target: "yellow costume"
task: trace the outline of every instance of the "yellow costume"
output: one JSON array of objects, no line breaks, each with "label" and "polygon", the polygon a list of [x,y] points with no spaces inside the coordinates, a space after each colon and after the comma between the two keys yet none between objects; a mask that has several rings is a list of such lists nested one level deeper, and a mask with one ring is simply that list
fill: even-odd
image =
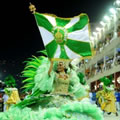
[{"label": "yellow costume", "polygon": [[99,104],[101,105],[101,109],[107,112],[117,113],[116,112],[116,108],[115,103],[116,99],[114,95],[114,92],[112,91],[107,91],[107,92],[103,90],[101,91],[99,91],[96,96],[98,99]]},{"label": "yellow costume", "polygon": [[8,110],[11,105],[14,104],[15,104],[20,101],[18,90],[15,88],[10,88],[11,93],[10,94],[8,100],[6,101],[7,107],[6,109]]}]

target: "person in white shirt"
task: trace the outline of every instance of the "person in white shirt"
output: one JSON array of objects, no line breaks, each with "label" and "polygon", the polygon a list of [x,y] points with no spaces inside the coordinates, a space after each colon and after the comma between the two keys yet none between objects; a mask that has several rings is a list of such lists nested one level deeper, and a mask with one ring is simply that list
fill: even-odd
[{"label": "person in white shirt", "polygon": [[3,107],[3,111],[6,111],[6,107],[7,107],[6,101],[8,100],[9,96],[5,93],[3,96],[3,100],[4,106]]}]

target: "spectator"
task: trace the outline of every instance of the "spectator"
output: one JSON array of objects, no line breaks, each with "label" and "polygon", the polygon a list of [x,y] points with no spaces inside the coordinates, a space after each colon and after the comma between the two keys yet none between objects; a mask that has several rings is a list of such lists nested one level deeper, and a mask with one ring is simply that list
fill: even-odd
[{"label": "spectator", "polygon": [[117,36],[120,37],[120,24],[117,29]]},{"label": "spectator", "polygon": [[92,95],[92,101],[94,105],[96,102],[96,94],[95,90],[93,90]]},{"label": "spectator", "polygon": [[90,92],[89,95],[90,100],[91,104],[95,104],[96,102],[96,92],[94,90]]},{"label": "spectator", "polygon": [[9,97],[6,93],[4,93],[3,98],[3,105],[4,103],[3,111],[6,111],[7,109],[7,104],[6,103]]},{"label": "spectator", "polygon": [[116,55],[115,64],[116,65],[120,64],[120,53],[119,51]]},{"label": "spectator", "polygon": [[116,107],[119,112],[120,110],[120,91],[117,90],[119,89],[115,89],[115,93],[116,101]]}]

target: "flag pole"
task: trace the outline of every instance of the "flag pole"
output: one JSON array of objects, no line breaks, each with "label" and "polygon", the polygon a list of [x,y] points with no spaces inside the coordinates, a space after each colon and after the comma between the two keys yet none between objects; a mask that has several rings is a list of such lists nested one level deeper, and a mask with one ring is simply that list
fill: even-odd
[{"label": "flag pole", "polygon": [[34,5],[31,3],[30,2],[29,9],[32,13],[33,15],[36,11],[36,9],[35,5]]},{"label": "flag pole", "polygon": [[53,65],[53,60],[50,60],[51,63],[50,66],[48,73],[49,77],[51,72],[52,71]]},{"label": "flag pole", "polygon": [[[29,9],[32,13],[33,15],[36,11],[35,5],[34,5],[31,3],[30,2]],[[52,71],[53,65],[53,60],[50,59],[51,64],[50,65],[49,71],[48,72],[49,77],[51,72]]]}]

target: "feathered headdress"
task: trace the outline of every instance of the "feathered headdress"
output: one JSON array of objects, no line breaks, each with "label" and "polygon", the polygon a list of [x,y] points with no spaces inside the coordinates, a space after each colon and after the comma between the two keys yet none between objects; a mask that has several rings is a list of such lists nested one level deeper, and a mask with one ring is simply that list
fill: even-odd
[{"label": "feathered headdress", "polygon": [[105,76],[100,79],[101,83],[102,81],[104,85],[103,86],[104,90],[108,90],[109,91],[114,90],[113,85],[111,88],[113,78],[111,74],[109,77],[107,77]]},{"label": "feathered headdress", "polygon": [[12,75],[8,75],[4,80],[5,85],[8,87],[15,87],[16,85],[16,80],[15,79]]}]

